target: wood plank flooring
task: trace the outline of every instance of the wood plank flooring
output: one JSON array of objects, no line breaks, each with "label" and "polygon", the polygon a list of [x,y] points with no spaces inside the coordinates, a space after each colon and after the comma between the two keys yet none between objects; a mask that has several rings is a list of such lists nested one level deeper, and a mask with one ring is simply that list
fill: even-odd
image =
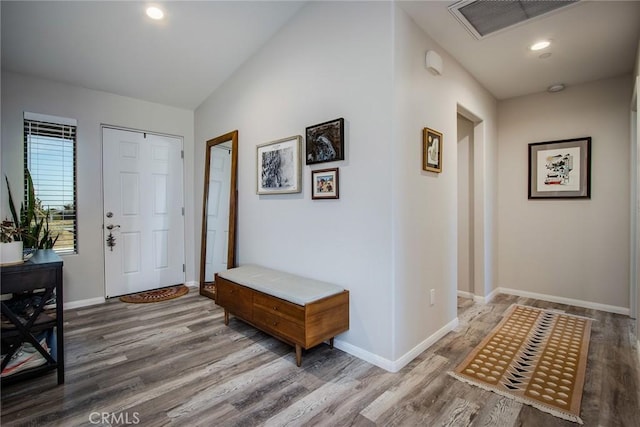
[{"label": "wood plank flooring", "polygon": [[277,426],[322,425],[333,426],[572,426],[576,425],[484,390],[460,382],[447,375],[498,322],[506,309],[513,303],[564,310],[570,313],[594,318],[581,416],[586,426],[640,426],[640,370],[631,320],[625,316],[500,294],[491,304],[480,305],[459,298],[459,326],[397,373],[392,374],[324,344],[306,352],[301,369],[296,366],[292,348],[233,318],[228,327],[223,325],[223,311],[193,290],[188,295],[174,300],[152,304],[127,304],[114,300],[98,306],[65,311],[66,384],[57,387],[54,374],[1,388],[1,426],[88,426],[92,425]]}]

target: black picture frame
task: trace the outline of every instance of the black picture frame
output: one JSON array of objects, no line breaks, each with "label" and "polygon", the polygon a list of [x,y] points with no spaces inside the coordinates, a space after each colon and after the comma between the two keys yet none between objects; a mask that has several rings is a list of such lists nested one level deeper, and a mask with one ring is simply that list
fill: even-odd
[{"label": "black picture frame", "polygon": [[311,171],[311,182],[312,198],[313,200],[324,199],[339,199],[339,168],[330,168],[328,169],[315,170]]},{"label": "black picture frame", "polygon": [[569,199],[578,198],[591,199],[591,137],[532,143],[528,144],[528,199]]},{"label": "black picture frame", "polygon": [[344,118],[339,118],[312,126],[306,127],[305,160],[307,165],[344,160]]}]

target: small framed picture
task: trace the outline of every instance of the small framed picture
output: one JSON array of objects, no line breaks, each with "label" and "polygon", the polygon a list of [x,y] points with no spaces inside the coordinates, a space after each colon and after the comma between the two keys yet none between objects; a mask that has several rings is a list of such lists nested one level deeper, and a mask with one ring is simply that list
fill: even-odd
[{"label": "small framed picture", "polygon": [[297,135],[263,144],[257,146],[257,195],[273,194],[296,193],[301,192],[301,136]]},{"label": "small framed picture", "polygon": [[423,130],[423,164],[422,168],[424,171],[428,171],[440,173],[442,170],[443,135],[439,132],[425,127]]},{"label": "small framed picture", "polygon": [[529,143],[529,154],[528,199],[569,198],[590,198],[591,164],[591,136],[581,138],[533,143]]},{"label": "small framed picture", "polygon": [[312,199],[339,199],[339,169],[337,168],[328,169],[316,170],[311,172],[312,182]]},{"label": "small framed picture", "polygon": [[306,128],[306,148],[305,152],[307,165],[335,161],[340,160],[344,160],[344,118],[339,118],[334,120],[312,126]]}]

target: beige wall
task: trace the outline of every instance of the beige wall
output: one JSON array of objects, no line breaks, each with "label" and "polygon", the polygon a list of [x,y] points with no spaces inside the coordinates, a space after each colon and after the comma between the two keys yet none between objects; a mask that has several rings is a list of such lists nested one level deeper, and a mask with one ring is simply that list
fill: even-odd
[{"label": "beige wall", "polygon": [[[499,225],[499,286],[516,291],[563,298],[578,304],[594,304],[598,307],[623,312],[629,309],[629,245],[630,225],[629,184],[629,107],[632,87],[630,75],[572,87],[556,94],[542,93],[504,101],[499,104]],[[584,137],[592,136],[592,162],[591,199],[557,200],[527,200],[528,143]]]}]

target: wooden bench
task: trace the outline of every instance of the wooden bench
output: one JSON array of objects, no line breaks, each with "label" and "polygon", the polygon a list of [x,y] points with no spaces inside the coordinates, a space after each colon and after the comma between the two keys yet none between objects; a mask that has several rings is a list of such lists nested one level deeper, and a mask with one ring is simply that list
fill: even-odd
[{"label": "wooden bench", "polygon": [[215,302],[224,309],[224,321],[227,326],[230,313],[259,329],[295,347],[297,366],[301,366],[302,349],[308,349],[328,340],[332,349],[335,336],[349,330],[349,292],[335,285],[253,265],[247,265],[217,273],[215,278],[216,290]]}]

